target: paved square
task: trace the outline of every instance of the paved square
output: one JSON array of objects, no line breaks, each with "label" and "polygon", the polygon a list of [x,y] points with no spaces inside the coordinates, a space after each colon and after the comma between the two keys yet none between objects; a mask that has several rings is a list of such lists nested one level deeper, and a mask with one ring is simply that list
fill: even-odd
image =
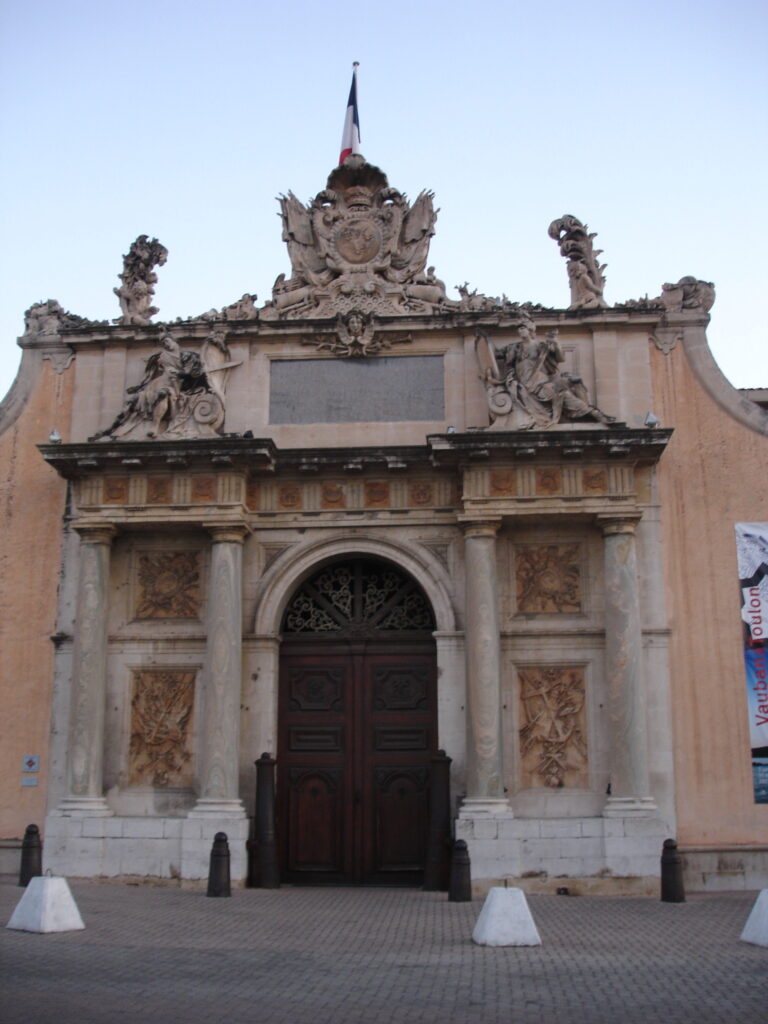
[{"label": "paved square", "polygon": [[[768,1019],[768,950],[738,941],[756,893],[692,895],[685,904],[665,904],[649,898],[530,896],[528,901],[544,944],[533,949],[476,947],[470,937],[482,901],[452,905],[444,895],[403,889],[339,888],[235,891],[230,899],[212,899],[197,891],[119,883],[76,882],[70,885],[86,925],[85,931],[42,935],[0,930],[0,1023],[5,1024],[104,1024],[108,1022],[180,1024],[203,1022],[297,1024],[411,1024],[569,1024],[757,1024]],[[10,883],[0,884],[0,922],[6,924],[23,890]]]}]

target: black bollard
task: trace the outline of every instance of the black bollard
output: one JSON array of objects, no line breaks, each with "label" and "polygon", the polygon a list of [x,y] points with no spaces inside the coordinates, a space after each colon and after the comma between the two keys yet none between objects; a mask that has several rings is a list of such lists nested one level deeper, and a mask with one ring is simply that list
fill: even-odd
[{"label": "black bollard", "polygon": [[450,873],[448,900],[454,902],[466,902],[472,900],[470,859],[466,841],[457,839],[453,846]]},{"label": "black bollard", "polygon": [[275,834],[275,770],[276,760],[268,753],[263,753],[255,763],[257,771],[257,782],[255,828],[257,863],[257,887],[268,888],[278,888],[280,884],[280,876],[277,861]]},{"label": "black bollard", "polygon": [[450,799],[449,774],[451,759],[440,749],[435,757],[431,757],[429,833],[423,887],[425,891],[447,891],[449,882],[450,861]]},{"label": "black bollard", "polygon": [[682,859],[677,849],[677,842],[672,838],[664,840],[661,858],[661,901],[676,903],[685,902]]},{"label": "black bollard", "polygon": [[230,874],[230,854],[227,834],[219,831],[215,836],[211,850],[207,896],[212,897],[231,897]]},{"label": "black bollard", "polygon": [[31,877],[42,876],[42,845],[38,825],[31,824],[26,827],[21,849],[21,860],[18,886],[27,887]]}]

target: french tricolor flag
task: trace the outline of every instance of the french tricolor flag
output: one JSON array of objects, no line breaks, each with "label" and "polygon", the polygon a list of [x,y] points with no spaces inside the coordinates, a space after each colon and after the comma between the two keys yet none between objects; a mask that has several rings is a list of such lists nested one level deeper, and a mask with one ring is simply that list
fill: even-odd
[{"label": "french tricolor flag", "polygon": [[359,63],[354,61],[352,81],[345,118],[341,144],[339,163],[341,165],[350,154],[360,154],[360,133],[357,100],[357,70]]}]

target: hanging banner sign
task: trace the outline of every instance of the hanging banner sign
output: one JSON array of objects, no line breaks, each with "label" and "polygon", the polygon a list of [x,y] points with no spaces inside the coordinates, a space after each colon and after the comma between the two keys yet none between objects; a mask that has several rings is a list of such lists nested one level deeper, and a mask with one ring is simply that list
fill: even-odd
[{"label": "hanging banner sign", "polygon": [[768,803],[768,523],[736,523],[736,531],[738,566],[742,599],[741,616],[743,621],[746,680],[755,803]]}]

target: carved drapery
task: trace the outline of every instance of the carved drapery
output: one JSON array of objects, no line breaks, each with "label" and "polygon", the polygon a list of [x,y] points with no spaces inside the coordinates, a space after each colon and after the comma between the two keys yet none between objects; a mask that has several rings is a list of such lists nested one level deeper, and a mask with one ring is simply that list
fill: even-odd
[{"label": "carved drapery", "polygon": [[576,666],[561,666],[541,665],[522,667],[518,670],[521,726],[520,730],[521,782],[523,786],[545,786],[556,788],[567,786],[585,786],[587,782],[587,740],[585,710],[585,685],[583,668]]},{"label": "carved drapery", "polygon": [[504,795],[501,732],[500,691],[500,640],[495,541],[499,523],[495,521],[470,521],[464,523],[466,572],[466,655],[467,677],[467,795],[460,813],[467,815],[481,813],[509,813],[509,805]]},{"label": "carved drapery", "polygon": [[199,797],[190,817],[207,816],[244,816],[244,811],[238,795],[239,727],[241,684],[242,596],[242,545],[249,528],[241,524],[212,524],[207,526],[212,538],[208,599],[206,652],[202,680],[202,714],[198,776],[199,780]]},{"label": "carved drapery", "polygon": [[604,815],[647,814],[655,812],[655,804],[648,794],[650,790],[647,759],[646,715],[642,663],[642,649],[635,530],[639,516],[622,518],[598,517],[604,536],[605,623],[606,641],[605,653],[610,731],[610,793],[604,811]]},{"label": "carved drapery", "polygon": [[64,812],[103,815],[111,813],[103,796],[103,767],[107,650],[107,620],[110,549],[116,530],[111,525],[97,526],[74,525],[80,536],[80,566],[77,591],[76,626],[73,649],[73,664],[68,761],[68,794],[59,808]]}]

